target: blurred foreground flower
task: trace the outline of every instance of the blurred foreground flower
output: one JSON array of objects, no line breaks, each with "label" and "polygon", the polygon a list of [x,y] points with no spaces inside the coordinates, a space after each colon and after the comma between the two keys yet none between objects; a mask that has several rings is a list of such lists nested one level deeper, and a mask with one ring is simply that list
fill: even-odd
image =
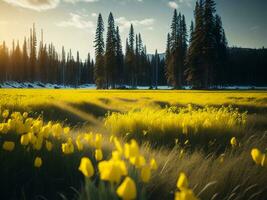
[{"label": "blurred foreground flower", "polygon": [[84,156],[81,160],[80,164],[79,169],[83,174],[84,176],[89,178],[93,176],[94,174],[94,169],[92,163],[89,158],[85,157]]},{"label": "blurred foreground flower", "polygon": [[130,177],[126,177],[120,186],[118,187],[117,192],[118,196],[124,200],[132,200],[136,198],[137,193],[136,189],[136,185],[134,181]]}]

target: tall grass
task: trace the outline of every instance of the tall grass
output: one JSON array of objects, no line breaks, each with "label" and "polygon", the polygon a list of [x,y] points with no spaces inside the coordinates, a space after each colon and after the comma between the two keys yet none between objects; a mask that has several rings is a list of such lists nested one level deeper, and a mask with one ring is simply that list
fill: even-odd
[{"label": "tall grass", "polygon": [[105,120],[105,125],[108,131],[115,135],[125,136],[128,138],[137,138],[141,141],[149,141],[155,145],[161,145],[163,144],[173,146],[177,141],[181,144],[189,140],[190,144],[194,146],[205,145],[212,143],[227,144],[232,136],[239,136],[245,128],[247,117],[247,113],[239,113],[238,110],[231,107],[226,107],[216,108],[212,107],[198,108],[194,108],[190,105],[186,108],[171,107],[163,109],[151,108],[145,108],[131,111],[124,113],[110,113]]}]

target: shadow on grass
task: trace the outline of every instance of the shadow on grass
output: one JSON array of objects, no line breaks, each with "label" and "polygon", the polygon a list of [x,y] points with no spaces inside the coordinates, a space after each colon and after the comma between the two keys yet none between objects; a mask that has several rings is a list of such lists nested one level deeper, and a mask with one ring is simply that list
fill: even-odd
[{"label": "shadow on grass", "polygon": [[117,110],[113,110],[99,105],[88,102],[77,103],[55,102],[51,102],[51,104],[33,105],[27,108],[18,106],[6,107],[11,111],[18,111],[22,113],[26,111],[30,112],[31,116],[36,118],[41,115],[46,122],[51,120],[54,121],[62,122],[71,126],[77,126],[85,124],[90,125],[99,125],[100,121],[99,119],[103,118],[109,112],[118,112]]}]

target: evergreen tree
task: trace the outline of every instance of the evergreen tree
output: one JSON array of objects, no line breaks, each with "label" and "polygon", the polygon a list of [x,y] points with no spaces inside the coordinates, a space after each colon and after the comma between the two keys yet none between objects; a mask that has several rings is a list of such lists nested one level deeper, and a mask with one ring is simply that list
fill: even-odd
[{"label": "evergreen tree", "polygon": [[94,78],[97,89],[104,89],[106,80],[105,77],[105,68],[104,49],[105,47],[103,35],[104,31],[104,24],[101,13],[100,15],[99,13],[98,19],[96,32],[95,39],[94,44],[95,42],[94,48],[95,46],[95,61],[94,74]]},{"label": "evergreen tree", "polygon": [[191,41],[190,46],[188,50],[186,61],[186,64],[187,68],[185,72],[186,78],[187,83],[191,85],[194,88],[202,88],[203,86],[202,82],[203,72],[202,66],[203,60],[202,56],[203,36],[203,6],[202,1],[198,2],[197,0],[195,8],[195,24],[194,31],[191,37]]},{"label": "evergreen tree", "polygon": [[215,7],[215,3],[214,0],[205,0],[204,11],[203,17],[204,21],[203,30],[203,57],[204,61],[203,66],[204,74],[203,79],[203,87],[206,88],[213,85],[214,69],[216,61],[216,42],[214,32],[215,24],[215,20],[214,15],[216,11]]},{"label": "evergreen tree", "polygon": [[136,75],[135,65],[135,61],[134,44],[134,37],[135,37],[133,25],[131,24],[129,35],[129,44],[127,45],[128,47],[126,53],[126,58],[127,67],[127,71],[129,74],[129,82],[132,88],[136,87],[135,75]]},{"label": "evergreen tree", "polygon": [[28,74],[29,58],[27,48],[27,41],[25,37],[24,40],[22,51],[22,67],[23,71],[22,76],[23,74],[23,78],[24,82],[26,80],[28,80]]},{"label": "evergreen tree", "polygon": [[108,89],[111,85],[112,88],[115,88],[116,83],[116,79],[118,71],[116,63],[116,32],[115,28],[114,19],[112,13],[110,13],[108,20],[107,36],[106,43],[105,62],[106,75],[107,85]]},{"label": "evergreen tree", "polygon": [[37,45],[37,41],[35,28],[35,24],[33,24],[33,28],[31,29],[30,40],[30,64],[29,62],[30,66],[30,75],[29,80],[31,81],[36,80],[36,76],[37,70],[36,72],[37,59],[36,61],[37,53],[37,49],[36,51]]},{"label": "evergreen tree", "polygon": [[123,54],[121,40],[119,29],[119,28],[117,25],[116,32],[116,60],[117,68],[118,72],[117,73],[116,82],[121,85],[123,84],[124,67],[123,58]]}]

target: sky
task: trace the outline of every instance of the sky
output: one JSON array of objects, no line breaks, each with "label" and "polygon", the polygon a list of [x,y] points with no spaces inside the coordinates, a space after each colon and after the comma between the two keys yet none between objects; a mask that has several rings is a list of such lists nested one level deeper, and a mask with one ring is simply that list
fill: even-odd
[{"label": "sky", "polygon": [[[37,36],[39,40],[43,28],[45,42],[53,42],[59,52],[63,44],[67,50],[71,48],[73,52],[79,50],[82,58],[86,58],[88,51],[94,57],[94,51],[93,44],[96,24],[98,13],[102,13],[106,28],[109,13],[112,12],[116,23],[120,28],[124,49],[125,41],[129,31],[130,23],[134,25],[136,34],[140,32],[147,47],[148,53],[154,53],[156,48],[160,52],[164,52],[166,47],[166,37],[169,30],[173,11],[176,8],[180,12],[185,15],[188,26],[193,18],[193,11],[196,0],[0,0],[0,42],[5,40],[10,47],[13,38],[22,42],[24,36],[29,36],[31,25],[35,23],[37,31]],[[218,13],[222,19],[229,45],[230,46],[257,48],[267,47],[267,0],[216,0]]]}]

